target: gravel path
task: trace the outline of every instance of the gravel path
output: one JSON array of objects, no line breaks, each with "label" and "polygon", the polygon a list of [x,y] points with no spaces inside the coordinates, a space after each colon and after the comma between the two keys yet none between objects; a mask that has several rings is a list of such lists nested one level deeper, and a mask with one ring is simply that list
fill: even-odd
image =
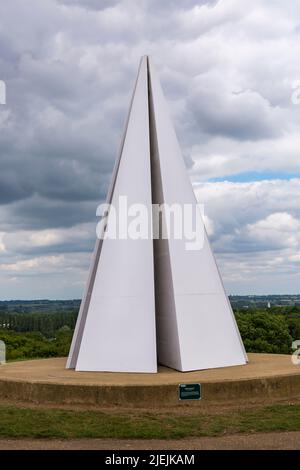
[{"label": "gravel path", "polygon": [[300,432],[287,432],[279,433],[264,433],[237,435],[233,435],[211,438],[193,438],[177,440],[134,440],[102,439],[54,440],[44,439],[0,439],[0,450],[15,450],[19,449],[28,450],[115,450],[214,450],[247,449],[253,450],[264,449],[279,449],[300,450]]}]

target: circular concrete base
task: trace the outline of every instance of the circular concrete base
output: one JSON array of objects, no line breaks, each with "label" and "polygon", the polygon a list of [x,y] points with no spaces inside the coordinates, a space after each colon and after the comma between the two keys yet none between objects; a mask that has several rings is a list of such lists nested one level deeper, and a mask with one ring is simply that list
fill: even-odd
[{"label": "circular concrete base", "polygon": [[[184,406],[227,405],[266,403],[285,400],[295,400],[300,399],[300,366],[293,365],[290,356],[286,355],[264,354],[249,354],[249,361],[248,365],[182,373],[162,366],[156,374],[90,372],[77,372],[65,369],[66,358],[57,358],[17,362],[0,365],[0,399],[44,404],[61,405],[76,405],[105,407],[110,406],[144,408]],[[202,399],[195,401],[180,401],[178,394],[178,384],[201,383]]]}]

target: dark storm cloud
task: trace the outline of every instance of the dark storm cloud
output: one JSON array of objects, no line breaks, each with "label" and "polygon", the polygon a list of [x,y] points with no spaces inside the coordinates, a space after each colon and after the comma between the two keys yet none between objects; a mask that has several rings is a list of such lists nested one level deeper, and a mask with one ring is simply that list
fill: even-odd
[{"label": "dark storm cloud", "polygon": [[146,3],[148,10],[156,13],[161,12],[167,12],[171,10],[183,9],[183,10],[192,8],[196,6],[200,6],[204,5],[213,6],[219,1],[217,0],[181,0],[179,3],[178,0],[163,0],[165,1],[157,0],[151,0]]},{"label": "dark storm cloud", "polygon": [[119,0],[57,0],[58,2],[59,3],[70,6],[74,5],[75,6],[79,6],[86,9],[89,9],[97,11],[112,7],[118,3],[119,3]]},{"label": "dark storm cloud", "polygon": [[48,228],[71,227],[75,224],[89,222],[96,219],[96,210],[98,203],[97,201],[66,202],[48,199],[37,196],[34,196],[29,199],[20,201],[19,203],[15,204],[10,207],[10,216],[12,228],[21,229],[34,229],[36,230]]},{"label": "dark storm cloud", "polygon": [[[48,52],[42,57],[35,53],[38,49],[23,53],[22,48],[5,48],[8,38],[3,47],[7,53],[1,55],[3,66],[0,76],[7,80],[7,106],[1,109],[0,122],[2,126],[0,134],[0,154],[1,162],[0,185],[0,205],[24,199],[24,205],[30,204],[29,197],[34,194],[52,199],[73,201],[102,200],[105,196],[111,172],[117,153],[119,136],[125,119],[125,108],[129,99],[129,89],[125,91],[124,101],[115,94],[115,87],[119,86],[127,72],[115,74],[114,78],[110,72],[101,74],[101,59],[91,71],[81,68],[77,62],[77,57],[65,61],[54,57]],[[39,46],[47,48],[43,41]],[[9,37],[9,29],[5,32]]]},{"label": "dark storm cloud", "polygon": [[36,141],[23,150],[10,151],[6,156],[2,156],[1,162],[0,185],[0,204],[4,204],[22,199],[26,199],[33,194],[41,195],[52,200],[71,201],[100,200],[105,197],[113,164],[113,153],[108,154],[103,148],[95,143],[94,148],[90,141],[85,144],[79,135],[73,137],[69,134],[70,140],[61,140],[58,131],[56,137],[54,129],[50,135],[36,135]]},{"label": "dark storm cloud", "polygon": [[196,91],[187,101],[187,106],[192,114],[196,126],[209,134],[214,135],[224,136],[240,140],[258,140],[264,138],[271,138],[280,135],[281,131],[281,126],[276,115],[276,109],[272,109],[271,105],[259,93],[248,90],[241,92],[235,92],[232,90],[224,90],[221,86],[214,89],[205,89]]},{"label": "dark storm cloud", "polygon": [[[180,2],[177,0],[150,0],[145,2],[141,0],[147,11],[152,12],[156,14],[163,12],[167,12],[171,10],[182,9],[187,9],[192,8],[196,6],[207,5],[214,6],[219,0],[180,0]],[[98,11],[113,7],[117,4],[121,2],[121,0],[56,0],[61,4],[69,6],[78,6],[82,8]]]},{"label": "dark storm cloud", "polygon": [[33,188],[30,182],[24,179],[24,172],[21,176],[16,169],[8,169],[2,168],[0,176],[0,204],[6,204],[18,200],[26,199],[28,197],[33,193]]}]

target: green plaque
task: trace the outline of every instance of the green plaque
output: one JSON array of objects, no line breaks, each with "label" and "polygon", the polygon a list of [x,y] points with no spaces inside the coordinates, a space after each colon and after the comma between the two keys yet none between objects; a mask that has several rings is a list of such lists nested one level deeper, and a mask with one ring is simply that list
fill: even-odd
[{"label": "green plaque", "polygon": [[201,384],[180,384],[179,387],[179,400],[200,400],[201,398]]}]

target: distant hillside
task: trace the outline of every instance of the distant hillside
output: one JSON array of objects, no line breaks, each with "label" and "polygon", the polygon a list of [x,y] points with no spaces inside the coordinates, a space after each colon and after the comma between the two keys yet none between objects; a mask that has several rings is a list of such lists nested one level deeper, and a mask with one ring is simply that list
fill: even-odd
[{"label": "distant hillside", "polygon": [[[55,313],[79,309],[81,300],[80,299],[62,300],[51,300],[43,299],[41,300],[22,300],[0,301],[0,312],[15,313]],[[261,308],[288,306],[300,306],[300,294],[296,295],[278,295],[274,294],[272,295],[229,295],[229,299],[233,308],[236,309]]]},{"label": "distant hillside", "polygon": [[0,301],[0,312],[15,313],[55,313],[64,311],[69,310],[79,309],[81,300],[80,299],[62,300],[46,300],[20,300]]},{"label": "distant hillside", "polygon": [[300,294],[290,295],[278,295],[275,294],[271,295],[230,295],[229,299],[233,308],[236,309],[261,308],[265,308],[285,306],[300,306]]}]

